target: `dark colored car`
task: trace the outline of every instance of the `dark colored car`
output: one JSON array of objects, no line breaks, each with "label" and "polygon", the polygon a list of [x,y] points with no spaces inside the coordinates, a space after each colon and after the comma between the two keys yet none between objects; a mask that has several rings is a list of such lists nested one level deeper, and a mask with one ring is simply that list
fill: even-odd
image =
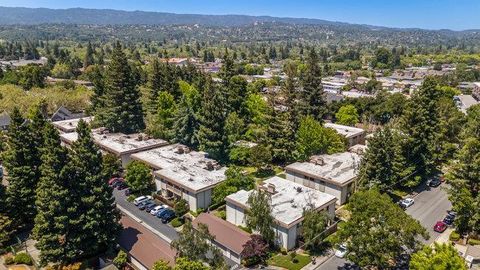
[{"label": "dark colored car", "polygon": [[126,190],[125,188],[124,194],[125,196],[129,196],[131,193],[130,189],[128,187]]},{"label": "dark colored car", "polygon": [[452,217],[447,215],[443,220],[443,224],[444,223],[448,225],[452,225],[454,221],[454,217],[453,219]]},{"label": "dark colored car", "polygon": [[150,212],[153,208],[157,206],[155,203],[151,202],[147,204],[146,205],[144,210],[147,212]]},{"label": "dark colored car", "polygon": [[427,184],[429,185],[427,186],[434,187],[438,187],[441,183],[441,181],[437,178],[433,178],[429,180]]},{"label": "dark colored car", "polygon": [[439,232],[440,233],[444,232],[447,228],[447,224],[446,224],[442,221],[438,221],[434,226],[434,228],[433,228],[435,232]]},{"label": "dark colored car", "polygon": [[162,213],[161,218],[162,223],[166,224],[176,217],[176,215],[174,211],[170,209],[168,209]]},{"label": "dark colored car", "polygon": [[116,185],[116,189],[119,190],[123,190],[129,187],[128,186],[125,182],[120,182]]},{"label": "dark colored car", "polygon": [[140,210],[144,210],[147,204],[150,203],[150,200],[148,200],[143,202],[142,202],[137,205],[137,206]]},{"label": "dark colored car", "polygon": [[167,212],[168,210],[172,211],[174,211],[168,208],[163,208],[165,209],[161,209],[156,215],[156,217],[160,218],[161,219],[163,218],[163,214]]}]

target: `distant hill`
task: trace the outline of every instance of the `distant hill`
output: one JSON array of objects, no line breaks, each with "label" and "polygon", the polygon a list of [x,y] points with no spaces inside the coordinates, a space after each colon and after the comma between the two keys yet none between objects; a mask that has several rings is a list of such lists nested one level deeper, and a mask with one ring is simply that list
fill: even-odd
[{"label": "distant hill", "polygon": [[348,25],[347,23],[335,22],[317,19],[297,18],[284,18],[265,16],[227,15],[209,15],[187,14],[180,14],[157,12],[131,11],[125,11],[106,9],[86,9],[82,8],[60,9],[34,8],[10,7],[0,7],[0,25],[24,24],[24,25],[47,24],[57,24],[61,23],[70,24],[122,25],[132,24],[153,25],[185,25],[196,24],[208,26],[241,26],[261,22],[276,22],[292,24],[334,25]]}]

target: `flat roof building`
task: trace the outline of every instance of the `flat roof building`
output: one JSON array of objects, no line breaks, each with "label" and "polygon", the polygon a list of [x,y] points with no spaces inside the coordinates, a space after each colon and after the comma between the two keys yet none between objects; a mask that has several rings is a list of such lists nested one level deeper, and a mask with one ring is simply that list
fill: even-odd
[{"label": "flat roof building", "polygon": [[73,132],[75,131],[77,126],[81,119],[87,123],[90,123],[93,119],[93,117],[82,117],[84,118],[80,118],[64,120],[52,122],[52,123],[57,129],[63,133],[68,133]]},{"label": "flat roof building", "polygon": [[331,123],[325,123],[324,125],[325,127],[334,129],[335,131],[346,138],[348,142],[348,147],[351,147],[357,144],[365,144],[365,139],[366,133],[364,129],[349,126]]},{"label": "flat roof building", "polygon": [[329,155],[324,155],[312,156],[309,162],[297,162],[289,165],[285,168],[287,176],[287,180],[333,195],[338,199],[337,204],[341,205],[345,203],[355,187],[355,181],[357,178],[361,158],[357,153],[345,152]]},{"label": "flat roof building", "polygon": [[466,114],[469,107],[479,104],[479,100],[478,102],[472,95],[458,95],[453,98],[459,110]]},{"label": "flat roof building", "polygon": [[[335,196],[289,181],[276,176],[266,180],[257,188],[266,192],[270,195],[271,200],[272,214],[275,220],[275,224],[274,229],[276,237],[276,244],[289,250],[295,247],[298,238],[301,233],[301,224],[303,220],[303,210],[312,208],[318,211],[326,211],[332,219],[335,214]],[[238,226],[238,225],[245,226],[245,212],[249,207],[247,202],[249,197],[253,191],[241,190],[226,197],[227,207],[226,205],[227,221]]]},{"label": "flat roof building", "polygon": [[175,144],[156,148],[136,153],[130,156],[131,158],[145,163],[151,167],[154,171],[155,181],[157,189],[164,198],[171,199],[178,199],[183,198],[188,202],[192,211],[196,211],[200,208],[205,209],[211,204],[211,196],[213,187],[225,180],[225,172],[227,168],[222,166],[216,161],[207,157],[207,154],[203,152],[191,151],[187,146],[179,144]]},{"label": "flat roof building", "polygon": [[[127,135],[122,133],[109,133],[104,128],[92,130],[92,136],[96,145],[102,150],[117,156],[121,159],[122,165],[124,168],[130,161],[130,156],[135,153],[148,150],[154,148],[170,144],[166,141],[161,139],[154,139],[145,134],[141,133]],[[67,133],[61,134],[60,137],[63,143],[70,145],[79,138],[76,132]]]}]

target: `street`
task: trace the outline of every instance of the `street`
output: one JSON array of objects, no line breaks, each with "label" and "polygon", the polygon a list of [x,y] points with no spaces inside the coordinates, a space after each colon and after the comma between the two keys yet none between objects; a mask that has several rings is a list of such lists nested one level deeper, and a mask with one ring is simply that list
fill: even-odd
[{"label": "street", "polygon": [[[438,221],[443,219],[446,214],[446,211],[451,209],[451,204],[448,198],[448,196],[445,190],[445,183],[440,186],[435,188],[423,186],[416,197],[414,197],[415,203],[406,210],[406,212],[419,221],[426,229],[430,235],[430,239],[423,241],[425,244],[429,244],[435,241],[435,239],[441,234],[433,231],[433,225]],[[335,256],[333,256],[324,263],[316,268],[317,269],[325,270],[346,269],[356,269],[344,259],[339,258]]]}]

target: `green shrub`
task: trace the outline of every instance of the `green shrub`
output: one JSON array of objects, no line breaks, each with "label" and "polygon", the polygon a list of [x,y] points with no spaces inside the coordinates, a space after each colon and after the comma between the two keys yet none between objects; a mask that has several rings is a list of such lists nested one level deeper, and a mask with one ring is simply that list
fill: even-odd
[{"label": "green shrub", "polygon": [[469,239],[468,242],[469,245],[480,245],[480,240],[476,239]]},{"label": "green shrub", "polygon": [[286,248],[281,248],[280,252],[281,252],[282,255],[287,255],[288,252]]},{"label": "green shrub", "polygon": [[133,202],[136,197],[134,196],[136,195],[129,195],[126,200],[129,202]]},{"label": "green shrub", "polygon": [[174,209],[177,215],[178,216],[182,216],[188,212],[189,210],[189,206],[188,202],[184,199],[181,199],[177,201],[174,206]]},{"label": "green shrub", "polygon": [[32,265],[33,263],[31,257],[26,253],[18,253],[14,258],[14,262],[17,264],[21,264]]},{"label": "green shrub", "polygon": [[239,225],[238,226],[239,228],[248,233],[252,233],[252,230],[250,228]]},{"label": "green shrub", "polygon": [[219,217],[220,218],[225,220],[226,218],[226,212],[225,210],[222,210],[214,212],[215,216]]},{"label": "green shrub", "polygon": [[117,268],[121,269],[126,265],[128,258],[127,254],[122,250],[120,250],[115,258],[114,257],[113,263]]},{"label": "green shrub", "polygon": [[292,261],[293,263],[296,258],[296,254],[297,255],[295,251],[292,251],[290,254],[290,258]]},{"label": "green shrub", "polygon": [[178,217],[174,219],[171,222],[171,226],[175,228],[182,226],[183,224],[182,219],[181,221]]},{"label": "green shrub", "polygon": [[11,265],[15,263],[13,256],[9,255],[7,256],[5,256],[4,261],[6,265]]},{"label": "green shrub", "polygon": [[449,239],[451,241],[458,241],[460,238],[460,234],[455,231],[454,231],[450,234]]}]

